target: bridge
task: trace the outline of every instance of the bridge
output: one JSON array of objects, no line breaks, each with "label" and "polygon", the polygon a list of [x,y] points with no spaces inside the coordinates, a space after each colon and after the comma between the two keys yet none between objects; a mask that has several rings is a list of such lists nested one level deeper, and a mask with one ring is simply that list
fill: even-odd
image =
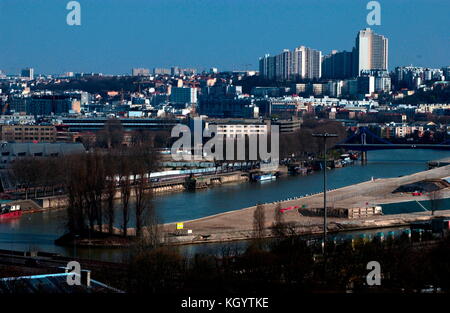
[{"label": "bridge", "polygon": [[[342,148],[347,150],[362,151],[361,160],[366,163],[367,159],[367,151],[374,150],[402,149],[422,149],[445,150],[450,150],[450,139],[443,142],[439,144],[417,144],[413,143],[399,144],[394,144],[378,136],[369,130],[368,127],[360,127],[353,135],[341,142],[335,145],[336,148]],[[374,143],[367,143],[367,137],[371,138]],[[360,142],[354,142],[355,140]]]},{"label": "bridge", "polygon": [[344,148],[349,150],[362,151],[376,150],[393,149],[423,149],[446,150],[450,150],[450,145],[436,144],[339,144],[335,147]]}]

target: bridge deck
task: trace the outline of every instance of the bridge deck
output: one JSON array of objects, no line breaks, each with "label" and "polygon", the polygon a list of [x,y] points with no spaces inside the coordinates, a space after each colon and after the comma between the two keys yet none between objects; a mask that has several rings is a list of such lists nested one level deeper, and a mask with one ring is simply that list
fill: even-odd
[{"label": "bridge deck", "polygon": [[350,150],[364,151],[375,150],[399,149],[422,149],[445,150],[450,150],[450,145],[438,144],[367,144],[339,144],[334,147],[340,148],[344,148]]}]

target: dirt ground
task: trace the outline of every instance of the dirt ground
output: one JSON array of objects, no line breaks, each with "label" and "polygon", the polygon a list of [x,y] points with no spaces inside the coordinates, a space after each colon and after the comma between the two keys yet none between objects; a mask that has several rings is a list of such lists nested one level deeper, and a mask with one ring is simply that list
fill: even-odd
[{"label": "dirt ground", "polygon": [[[405,176],[385,179],[377,179],[333,190],[327,192],[328,207],[350,208],[372,206],[380,204],[429,199],[428,195],[418,196],[412,196],[411,194],[401,193],[392,194],[393,190],[402,185],[429,179],[438,179],[450,176],[450,165]],[[251,207],[184,222],[184,229],[192,230],[192,236],[187,236],[182,240],[189,240],[188,237],[192,239],[199,235],[204,235],[217,240],[249,238],[253,225],[253,215],[255,207]],[[429,212],[407,214],[374,216],[364,219],[355,219],[329,218],[329,230],[338,230],[350,225],[364,227],[372,223],[374,227],[390,225],[421,219],[426,219],[430,216]],[[311,232],[319,232],[322,228],[323,218],[301,216],[296,209],[283,212],[283,219],[287,222],[293,222]],[[323,194],[319,193],[311,196],[281,202],[281,208],[305,205],[309,208],[316,207],[323,207]],[[273,222],[276,203],[264,204],[266,227],[270,227]],[[441,197],[450,197],[450,187],[442,190]],[[165,224],[165,229],[170,231],[176,229],[176,224]],[[441,211],[441,215],[450,214],[450,211]]]}]

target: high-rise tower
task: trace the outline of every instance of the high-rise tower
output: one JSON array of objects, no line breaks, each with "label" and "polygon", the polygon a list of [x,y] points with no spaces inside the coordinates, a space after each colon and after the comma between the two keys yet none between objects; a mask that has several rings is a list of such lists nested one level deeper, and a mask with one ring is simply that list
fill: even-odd
[{"label": "high-rise tower", "polygon": [[388,39],[381,35],[374,33],[369,27],[364,30],[360,30],[356,38],[356,43],[354,53],[354,59],[357,63],[355,65],[355,70],[358,72],[353,74],[359,76],[362,70],[388,70]]}]

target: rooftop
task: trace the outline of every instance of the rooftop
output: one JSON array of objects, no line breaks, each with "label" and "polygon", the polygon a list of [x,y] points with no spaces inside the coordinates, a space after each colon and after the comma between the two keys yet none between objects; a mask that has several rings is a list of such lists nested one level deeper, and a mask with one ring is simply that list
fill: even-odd
[{"label": "rooftop", "polygon": [[0,278],[0,294],[32,293],[53,293],[62,294],[85,293],[123,293],[123,291],[111,287],[92,279],[89,280],[89,287],[87,284],[73,285],[69,285],[67,281],[68,276],[75,274],[65,273],[59,273],[57,274],[50,274],[27,276],[4,278]]}]

